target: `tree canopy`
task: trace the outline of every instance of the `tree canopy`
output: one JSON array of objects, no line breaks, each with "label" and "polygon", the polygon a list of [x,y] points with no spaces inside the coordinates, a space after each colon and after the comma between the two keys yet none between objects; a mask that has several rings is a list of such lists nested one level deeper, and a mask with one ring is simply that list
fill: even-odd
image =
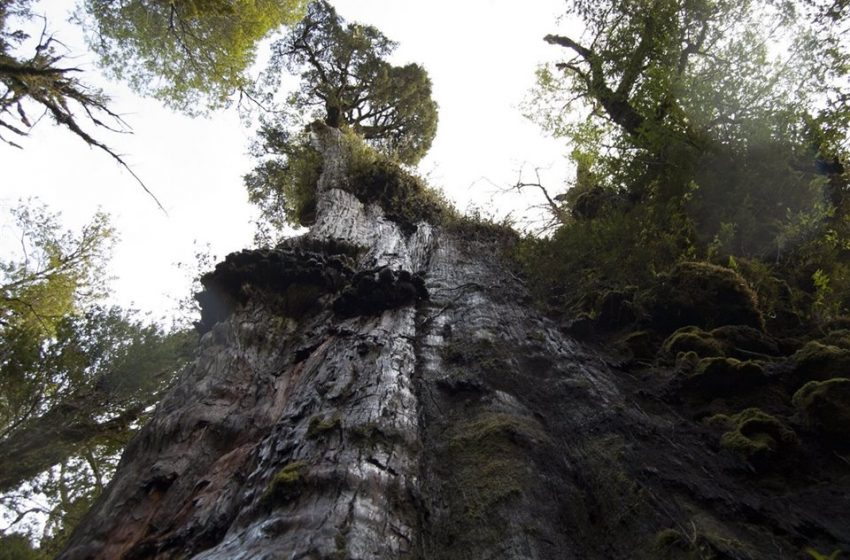
[{"label": "tree canopy", "polygon": [[190,114],[226,106],[234,93],[245,88],[249,82],[246,71],[255,59],[257,43],[275,29],[296,22],[304,12],[304,0],[240,0],[235,2],[223,0],[83,0],[83,11],[88,30],[89,45],[100,55],[102,64],[112,75],[129,83],[133,89],[142,94],[155,96],[167,105]]},{"label": "tree canopy", "polygon": [[4,528],[2,536],[25,531],[32,512],[47,516],[40,550],[57,552],[72,528],[111,476],[121,450],[187,358],[192,342],[191,333],[176,331],[170,332],[137,319],[132,312],[98,304],[104,293],[104,269],[113,232],[105,215],[98,214],[77,233],[63,230],[56,216],[37,204],[23,204],[13,211],[21,245],[17,255],[0,261],[0,495],[0,505],[5,513],[13,512],[12,523]]},{"label": "tree canopy", "polygon": [[322,118],[331,127],[346,125],[374,146],[404,163],[413,164],[419,161],[429,149],[437,128],[437,106],[431,96],[431,82],[425,69],[416,64],[394,66],[385,60],[397,46],[374,27],[345,22],[328,2],[320,0],[310,4],[305,18],[284,38],[275,43],[268,73],[271,87],[277,87],[281,74],[284,70],[301,76],[301,87],[286,101],[308,119]]},{"label": "tree canopy", "polygon": [[[649,278],[681,259],[758,259],[799,277],[783,279],[812,296],[814,272],[830,278],[836,311],[850,304],[850,273],[840,257],[850,241],[847,187],[840,161],[846,159],[850,102],[845,34],[848,21],[845,3],[829,0],[771,1],[679,0],[603,1],[573,0],[568,13],[585,23],[584,36],[548,35],[544,40],[563,49],[563,59],[539,70],[538,86],[528,113],[547,130],[570,140],[578,176],[563,200],[562,228],[539,256],[548,276],[597,281],[623,285]],[[573,270],[563,274],[549,269],[563,259]]]},{"label": "tree canopy", "polygon": [[0,141],[17,148],[23,147],[18,143],[41,120],[40,113],[49,115],[57,125],[70,131],[86,143],[107,153],[133,176],[147,193],[159,203],[141,180],[133,172],[122,157],[96,136],[91,128],[113,131],[126,131],[127,127],[121,117],[109,108],[109,100],[101,91],[86,84],[78,76],[82,69],[68,64],[62,43],[49,33],[45,24],[30,53],[26,53],[23,49],[30,36],[24,29],[27,23],[34,18],[30,0],[2,0],[0,4]]}]

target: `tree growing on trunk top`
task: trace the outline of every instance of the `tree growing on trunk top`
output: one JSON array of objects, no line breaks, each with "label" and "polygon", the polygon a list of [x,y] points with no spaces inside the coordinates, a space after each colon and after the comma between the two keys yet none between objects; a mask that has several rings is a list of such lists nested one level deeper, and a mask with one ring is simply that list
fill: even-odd
[{"label": "tree growing on trunk top", "polygon": [[256,240],[261,244],[273,244],[275,234],[287,225],[310,225],[315,217],[315,183],[321,170],[321,157],[310,143],[304,127],[308,122],[320,119],[333,128],[345,128],[398,163],[414,165],[425,155],[435,135],[437,123],[437,105],[431,97],[431,84],[426,71],[419,65],[394,66],[385,60],[397,46],[374,27],[345,22],[328,2],[318,1],[309,6],[307,15],[288,36],[275,43],[267,74],[265,97],[273,97],[281,85],[281,77],[288,73],[300,75],[300,87],[288,97],[287,103],[272,116],[263,118],[253,150],[259,164],[244,178],[250,201],[260,208]]},{"label": "tree growing on trunk top", "polygon": [[306,16],[287,37],[275,43],[269,70],[272,85],[276,87],[282,70],[301,75],[301,87],[288,100],[301,115],[312,119],[321,118],[331,127],[348,126],[374,146],[405,164],[416,164],[429,149],[436,132],[437,122],[437,105],[431,97],[431,83],[426,70],[417,64],[395,66],[384,60],[397,46],[374,27],[345,22],[328,2],[321,0],[310,5]]}]

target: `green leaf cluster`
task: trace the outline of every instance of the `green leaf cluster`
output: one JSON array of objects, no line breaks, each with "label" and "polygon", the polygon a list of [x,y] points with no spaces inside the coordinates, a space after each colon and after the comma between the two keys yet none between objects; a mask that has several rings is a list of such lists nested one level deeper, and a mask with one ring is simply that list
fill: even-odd
[{"label": "green leaf cluster", "polygon": [[253,153],[259,159],[256,167],[243,178],[248,191],[249,201],[259,208],[257,242],[270,244],[275,232],[283,230],[288,224],[306,226],[313,224],[316,208],[316,189],[322,166],[321,155],[311,144],[305,132],[292,137],[283,129],[268,121],[262,124],[258,132],[259,137],[253,148]]},{"label": "green leaf cluster", "polygon": [[[20,205],[12,211],[20,245],[17,255],[0,261],[0,506],[15,516],[4,532],[4,539],[21,532],[40,540],[39,553],[54,555],[113,473],[120,452],[186,360],[194,342],[190,332],[171,331],[140,321],[132,312],[97,304],[105,287],[105,272],[113,231],[106,216],[99,214],[77,232],[64,231],[57,216],[34,203]],[[39,514],[47,521],[40,535],[30,534],[32,514]]]},{"label": "green leaf cluster", "polygon": [[574,305],[588,289],[645,284],[681,260],[704,259],[718,263],[759,262],[755,269],[793,292],[784,305],[802,305],[806,314],[846,314],[850,306],[846,252],[850,246],[848,181],[840,161],[847,159],[850,94],[847,89],[848,45],[840,37],[850,18],[844,3],[785,0],[770,1],[682,0],[598,1],[572,0],[568,12],[586,25],[583,37],[548,35],[546,41],[563,49],[561,61],[538,69],[538,85],[527,106],[527,114],[549,132],[569,140],[577,176],[561,199],[560,228],[549,240],[527,240],[519,255],[538,284],[541,297],[565,298]]},{"label": "green leaf cluster", "polygon": [[305,12],[304,0],[84,0],[78,16],[87,26],[89,46],[101,57],[101,64],[111,75],[128,82],[135,91],[145,95],[153,95],[170,107],[192,114],[228,105],[233,94],[249,85],[246,71],[254,61],[258,42],[280,26],[293,23]]},{"label": "green leaf cluster", "polygon": [[300,125],[321,118],[332,128],[345,125],[384,153],[405,164],[416,164],[429,149],[437,129],[437,106],[431,95],[431,83],[427,73],[419,64],[395,66],[385,60],[397,46],[374,27],[345,22],[328,2],[319,0],[310,4],[305,18],[284,38],[274,43],[272,56],[267,73],[267,90],[275,91],[279,88],[281,75],[284,71],[301,76],[300,88],[288,97],[287,102],[301,117]]}]

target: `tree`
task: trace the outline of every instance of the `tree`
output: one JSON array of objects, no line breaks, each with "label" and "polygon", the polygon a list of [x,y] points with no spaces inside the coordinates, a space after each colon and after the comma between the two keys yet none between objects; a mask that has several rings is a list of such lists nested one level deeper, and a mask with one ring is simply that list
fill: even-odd
[{"label": "tree", "polygon": [[374,27],[345,22],[328,2],[320,0],[310,4],[306,17],[283,39],[275,42],[268,72],[270,88],[277,88],[282,69],[301,76],[301,87],[287,101],[306,119],[322,118],[331,127],[347,126],[375,146],[405,164],[414,164],[422,158],[429,148],[436,132],[437,122],[437,106],[431,97],[431,84],[426,71],[418,65],[393,66],[385,60],[397,46]]},{"label": "tree", "polygon": [[[802,428],[788,397],[789,375],[761,375],[761,362],[711,356],[694,375],[650,359],[665,337],[642,329],[627,336],[646,358],[631,361],[613,340],[587,345],[565,333],[569,324],[548,318],[530,303],[526,285],[502,258],[512,251],[515,235],[482,222],[400,224],[391,218],[392,207],[359,205],[332,188],[319,190],[316,222],[309,234],[287,239],[274,248],[235,252],[204,278],[204,329],[198,358],[188,367],[125,453],[115,477],[75,532],[59,560],[108,560],[114,558],[331,558],[483,560],[571,559],[748,558],[762,560],[793,557],[803,546],[829,552],[850,544],[845,427],[836,420],[834,445]],[[693,327],[672,337],[675,349],[707,346],[742,357],[770,351],[771,339],[751,328],[728,326],[712,334]],[[313,127],[325,164],[321,183],[342,189],[352,176],[339,129]],[[847,357],[836,347],[815,343],[796,355],[808,355],[814,376],[824,376],[822,348],[837,359],[830,370],[843,376]],[[708,265],[724,282],[696,286],[704,295],[723,284],[750,302],[740,278],[730,270]],[[792,371],[794,361],[771,356],[771,365],[778,373]],[[829,344],[848,345],[846,331],[834,331]],[[702,310],[715,317],[714,302],[704,300]],[[369,181],[348,188],[369,189]]]},{"label": "tree", "polygon": [[[778,262],[813,252],[813,245],[828,239],[846,239],[848,229],[832,201],[842,198],[841,179],[820,174],[816,163],[846,157],[850,102],[846,84],[847,43],[841,39],[847,18],[840,2],[736,2],[699,0],[610,2],[573,1],[569,11],[586,25],[585,36],[548,35],[544,40],[565,50],[565,60],[539,70],[539,85],[530,113],[549,131],[570,139],[581,176],[565,199],[569,210],[563,213],[581,224],[567,224],[559,238],[563,247],[574,246],[562,255],[583,253],[578,240],[608,236],[610,250],[598,257],[616,264],[641,253],[635,264],[640,270],[613,267],[616,280],[594,271],[593,258],[584,274],[626,285],[636,277],[648,278],[681,259],[743,257]],[[809,266],[791,266],[787,269],[808,270]],[[808,283],[799,277],[792,284]]]},{"label": "tree", "polygon": [[321,156],[311,144],[306,124],[320,118],[329,126],[347,129],[387,156],[403,164],[413,165],[421,159],[429,148],[436,132],[437,106],[431,98],[431,85],[426,71],[418,65],[393,66],[384,60],[396,46],[374,27],[345,22],[326,1],[310,3],[307,15],[288,35],[273,45],[273,54],[266,73],[265,98],[274,99],[284,73],[300,74],[300,88],[288,96],[285,104],[262,118],[257,140],[252,147],[252,153],[259,160],[255,169],[244,177],[250,200],[260,208],[257,238],[263,243],[270,243],[285,224],[309,226],[315,218],[316,184],[322,165]]},{"label": "tree", "polygon": [[112,230],[105,215],[98,215],[77,234],[62,231],[57,218],[38,205],[20,205],[13,211],[21,237],[20,258],[0,262],[0,481],[0,506],[13,517],[3,533],[26,528],[31,513],[48,515],[40,549],[57,551],[73,526],[110,477],[121,450],[168,385],[191,347],[192,337],[186,332],[167,332],[155,325],[146,325],[129,312],[95,304],[103,294],[104,270]]},{"label": "tree", "polygon": [[23,29],[24,24],[35,17],[30,9],[31,0],[1,0],[0,5],[0,141],[21,149],[19,144],[2,133],[12,134],[12,138],[28,136],[29,130],[41,119],[32,116],[33,108],[50,116],[56,124],[67,129],[88,144],[107,153],[131,174],[148,194],[159,204],[156,198],[133,172],[121,156],[83,127],[78,113],[96,128],[113,131],[126,130],[125,122],[108,107],[108,99],[102,92],[83,83],[75,75],[82,71],[78,67],[64,65],[66,57],[58,52],[62,44],[48,33],[45,25],[31,53],[25,56],[18,51],[30,37]]},{"label": "tree", "polygon": [[304,0],[259,0],[255,1],[197,0],[84,0],[82,18],[87,26],[89,45],[100,55],[102,65],[112,75],[129,83],[133,89],[142,94],[155,96],[169,106],[191,114],[228,105],[234,93],[244,90],[250,81],[245,72],[254,61],[258,42],[278,27],[295,22],[304,12]]}]

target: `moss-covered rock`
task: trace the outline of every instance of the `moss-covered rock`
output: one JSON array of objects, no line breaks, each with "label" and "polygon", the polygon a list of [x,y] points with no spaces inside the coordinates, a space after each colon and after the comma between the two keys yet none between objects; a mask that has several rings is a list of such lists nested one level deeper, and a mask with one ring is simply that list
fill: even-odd
[{"label": "moss-covered rock", "polygon": [[697,367],[701,359],[697,353],[693,351],[689,351],[677,353],[675,360],[675,368],[681,372],[693,372]]},{"label": "moss-covered rock", "polygon": [[706,421],[709,425],[726,430],[720,438],[720,446],[737,454],[755,466],[765,466],[767,460],[777,453],[792,449],[798,442],[795,432],[781,420],[757,408],[750,408],[734,415],[717,415],[710,418]]},{"label": "moss-covered rock", "polygon": [[618,340],[617,344],[630,352],[633,357],[638,360],[651,360],[654,356],[656,351],[657,345],[655,338],[651,332],[646,330],[640,330],[629,333]]},{"label": "moss-covered rock", "polygon": [[850,377],[850,349],[847,349],[817,341],[810,341],[791,357],[793,368],[787,380],[794,390],[808,381],[821,381],[838,377]]},{"label": "moss-covered rock", "polygon": [[646,307],[651,316],[652,323],[659,329],[670,331],[689,325],[695,325],[705,329],[710,329],[726,325],[746,325],[758,329],[764,329],[764,320],[757,306],[756,295],[738,273],[730,269],[702,262],[687,262],[678,264],[668,273],[662,276],[647,296]]},{"label": "moss-covered rock", "polygon": [[741,361],[733,358],[713,357],[700,360],[695,369],[694,373],[684,380],[683,389],[688,395],[707,401],[717,398],[737,395],[751,390],[764,383],[766,379],[763,369],[759,364],[752,361]]},{"label": "moss-covered rock", "polygon": [[721,344],[726,355],[743,359],[750,357],[755,354],[759,355],[774,356],[781,354],[777,341],[770,336],[755,328],[744,325],[726,325],[710,330],[710,335]]},{"label": "moss-covered rock", "polygon": [[709,333],[695,326],[687,326],[679,329],[667,338],[662,345],[661,352],[668,357],[676,356],[681,352],[693,352],[702,357],[721,357],[725,355],[724,351],[720,343]]},{"label": "moss-covered rock", "polygon": [[846,329],[840,329],[828,332],[827,334],[819,339],[822,344],[834,346],[847,350],[850,350],[850,330]]},{"label": "moss-covered rock", "polygon": [[846,443],[850,443],[850,378],[835,378],[824,381],[813,381],[806,384],[794,394],[792,401],[801,419],[808,428]]}]

